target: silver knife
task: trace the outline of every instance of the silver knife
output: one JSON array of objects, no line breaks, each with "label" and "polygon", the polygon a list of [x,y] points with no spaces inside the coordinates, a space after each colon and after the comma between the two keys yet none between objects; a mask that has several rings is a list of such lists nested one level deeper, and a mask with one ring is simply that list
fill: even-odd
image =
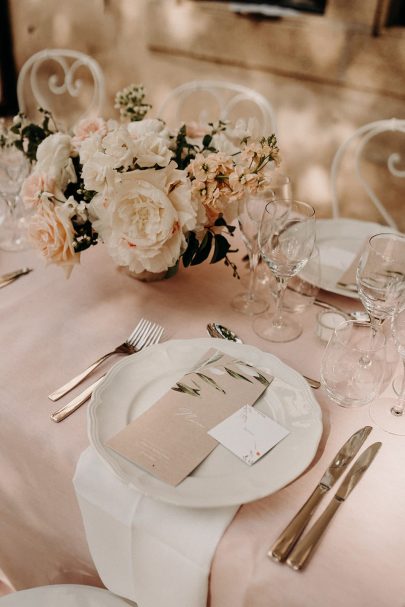
[{"label": "silver knife", "polygon": [[365,426],[352,435],[344,444],[338,452],[325,472],[316,488],[302,507],[281,534],[269,551],[268,556],[280,562],[286,559],[288,555],[304,531],[323,495],[328,492],[344,471],[357,453],[372,430],[372,426]]},{"label": "silver knife", "polygon": [[30,268],[25,267],[18,270],[4,274],[0,277],[0,287],[5,286],[9,284],[21,276],[25,275],[32,271],[32,269]]},{"label": "silver knife", "polygon": [[287,564],[295,570],[299,570],[305,565],[330,521],[339,507],[347,498],[362,477],[364,473],[372,462],[381,446],[382,442],[376,442],[370,446],[361,454],[345,477],[334,497],[328,506],[314,524],[309,531],[298,543],[291,553],[287,560]]}]

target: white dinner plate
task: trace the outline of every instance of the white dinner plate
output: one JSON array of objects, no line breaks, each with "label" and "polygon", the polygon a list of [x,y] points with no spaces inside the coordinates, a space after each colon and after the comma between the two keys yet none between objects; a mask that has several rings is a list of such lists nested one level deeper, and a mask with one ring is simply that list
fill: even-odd
[{"label": "white dinner plate", "polygon": [[4,607],[127,607],[130,603],[119,597],[104,589],[82,585],[66,584],[68,585],[53,585],[33,588],[12,593],[7,595],[1,599],[1,606]]},{"label": "white dinner plate", "polygon": [[[314,457],[322,432],[321,410],[308,385],[301,375],[270,354],[253,347],[224,340],[218,343],[218,339],[202,338],[187,340],[175,340],[156,345],[129,357],[115,365],[94,393],[88,411],[88,428],[90,442],[106,465],[124,481],[146,495],[176,505],[190,507],[215,507],[241,504],[269,495],[289,483],[305,470]],[[159,480],[106,446],[107,441],[155,403],[177,381],[196,364],[208,349],[212,347],[240,358],[272,374],[275,378],[271,385],[257,402],[256,407],[288,429],[290,434],[254,465],[249,466],[220,445],[177,487],[173,487]]]},{"label": "white dinner plate", "polygon": [[376,223],[343,218],[336,219],[322,219],[316,220],[316,243],[319,250],[321,272],[318,278],[303,270],[300,275],[305,280],[327,291],[359,300],[358,293],[337,286],[337,281],[351,264],[359,250],[369,237],[377,233],[390,232],[396,231],[392,228]]}]

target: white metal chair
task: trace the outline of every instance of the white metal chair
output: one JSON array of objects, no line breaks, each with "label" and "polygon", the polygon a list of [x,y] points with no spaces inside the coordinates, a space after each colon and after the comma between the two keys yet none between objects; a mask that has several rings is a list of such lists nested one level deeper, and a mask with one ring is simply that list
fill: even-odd
[{"label": "white metal chair", "polygon": [[78,119],[102,112],[105,90],[104,75],[97,61],[91,57],[79,51],[68,49],[45,49],[34,54],[25,62],[18,76],[17,85],[17,95],[20,111],[30,115],[40,107],[51,111],[69,125]]},{"label": "white metal chair", "polygon": [[270,102],[261,94],[245,86],[225,81],[205,80],[198,80],[185,83],[172,90],[167,96],[156,114],[175,126],[181,123],[193,120],[202,124],[212,121],[253,117],[257,119],[264,135],[275,132],[276,126],[275,112]]},{"label": "white metal chair", "polygon": [[[358,180],[372,202],[387,224],[397,230],[398,228],[397,224],[389,212],[388,212],[364,175],[362,167],[363,152],[369,141],[378,135],[387,132],[396,132],[405,134],[405,119],[399,119],[393,118],[391,119],[381,120],[366,124],[358,129],[345,141],[339,147],[334,157],[331,168],[332,206],[333,217],[339,217],[339,198],[337,188],[337,180],[343,158],[351,145],[357,141],[355,148],[355,174]],[[395,178],[405,178],[405,170],[400,170],[398,166],[401,160],[405,162],[405,147],[401,147],[404,152],[404,156],[397,152],[393,152],[389,154],[386,163],[390,175]]]}]

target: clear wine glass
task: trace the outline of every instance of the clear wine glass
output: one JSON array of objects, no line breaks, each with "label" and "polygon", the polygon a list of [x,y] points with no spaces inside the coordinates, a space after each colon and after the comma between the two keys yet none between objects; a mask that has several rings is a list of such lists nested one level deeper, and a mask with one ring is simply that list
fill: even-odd
[{"label": "clear wine glass", "polygon": [[249,260],[249,282],[247,291],[240,293],[234,297],[231,303],[232,308],[246,315],[254,315],[259,314],[265,311],[269,305],[267,300],[261,295],[257,293],[256,286],[256,280],[257,276],[256,271],[259,259],[259,252],[257,238],[261,217],[267,201],[265,192],[256,195],[252,195],[240,201],[239,206],[238,222],[243,241],[247,249]]},{"label": "clear wine glass", "polygon": [[3,148],[0,154],[0,214],[1,218],[0,231],[0,249],[8,251],[14,251],[23,250],[29,247],[26,237],[26,223],[25,210],[19,194],[22,184],[29,172],[29,163],[23,154],[15,148]]},{"label": "clear wine glass", "polygon": [[[378,396],[385,369],[385,336],[380,332],[372,342],[370,350],[370,334],[372,330],[368,323],[363,323],[352,320],[347,320],[339,324],[334,331],[325,349],[321,364],[321,383],[327,394],[333,401],[343,407],[358,407],[369,403]],[[365,365],[361,362],[365,355],[369,358],[369,364]]]},{"label": "clear wine glass", "polygon": [[263,287],[263,280],[267,282],[266,275],[260,274],[259,269],[260,254],[258,246],[258,230],[265,206],[269,201],[278,198],[286,199],[291,198],[291,180],[287,175],[277,172],[268,176],[268,185],[260,190],[257,194],[248,196],[240,202],[238,221],[243,241],[248,252],[249,262],[249,280],[246,291],[235,296],[231,303],[232,307],[241,313],[252,316],[263,313],[269,306],[268,296],[257,291],[257,284],[259,279]]},{"label": "clear wine glass", "polygon": [[397,399],[388,397],[378,399],[371,404],[370,411],[370,416],[377,425],[384,430],[390,433],[398,435],[405,435],[405,306],[395,312],[391,319],[392,334],[403,365],[403,376],[394,381],[394,389],[398,396]]},{"label": "clear wine glass", "polygon": [[371,237],[361,256],[357,269],[356,278],[359,296],[370,317],[372,328],[372,336],[376,335],[385,319],[392,316],[405,292],[405,236],[392,233],[381,233]]},{"label": "clear wine glass", "polygon": [[260,225],[258,239],[260,253],[277,280],[277,296],[276,309],[274,313],[261,316],[254,321],[253,328],[260,337],[273,342],[287,342],[295,339],[302,333],[302,328],[294,316],[283,310],[283,297],[289,279],[299,273],[307,263],[312,254],[315,242],[315,211],[309,204],[293,200],[277,200],[267,203]]}]

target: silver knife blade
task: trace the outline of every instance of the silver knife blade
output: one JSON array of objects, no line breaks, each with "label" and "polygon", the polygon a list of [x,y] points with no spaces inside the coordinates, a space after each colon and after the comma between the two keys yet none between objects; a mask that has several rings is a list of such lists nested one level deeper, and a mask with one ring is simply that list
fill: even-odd
[{"label": "silver knife blade", "polygon": [[287,565],[296,570],[302,569],[305,565],[314,551],[325,530],[342,503],[346,500],[349,495],[371,463],[381,446],[382,442],[377,442],[368,447],[359,457],[347,474],[333,498],[327,507],[308,532],[296,545],[290,554],[287,560]]},{"label": "silver knife blade", "polygon": [[283,531],[272,546],[267,555],[279,562],[283,561],[291,551],[304,531],[324,494],[327,493],[343,472],[357,453],[372,430],[372,426],[365,426],[353,434],[344,444],[338,452],[325,472],[317,486],[298,512]]},{"label": "silver knife blade", "polygon": [[345,443],[338,452],[325,472],[319,483],[329,489],[330,489],[338,479],[357,453],[369,435],[372,429],[372,426],[365,426],[353,434]]},{"label": "silver knife blade", "polygon": [[344,479],[334,497],[337,501],[344,501],[348,496],[356,485],[373,460],[381,446],[382,442],[376,442],[367,448],[357,460]]}]

